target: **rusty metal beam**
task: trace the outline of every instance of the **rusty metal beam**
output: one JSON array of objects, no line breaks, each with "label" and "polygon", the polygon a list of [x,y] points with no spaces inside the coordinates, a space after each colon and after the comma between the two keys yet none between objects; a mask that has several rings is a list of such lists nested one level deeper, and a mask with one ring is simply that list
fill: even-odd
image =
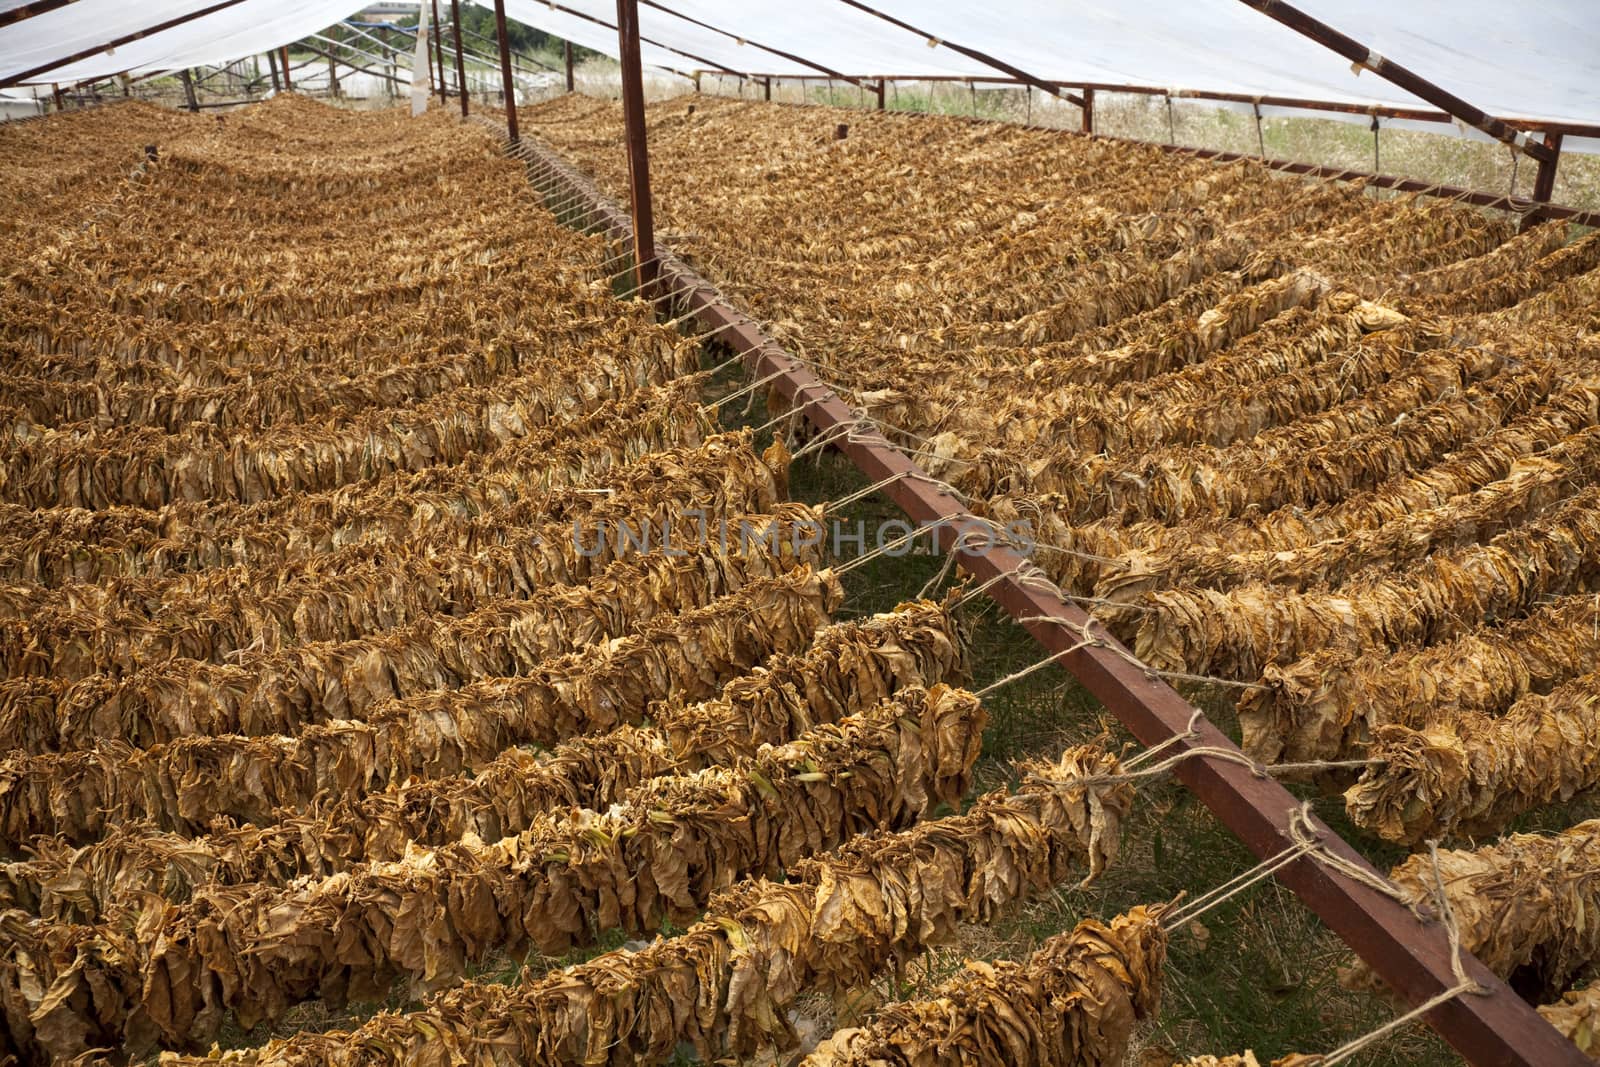
[{"label": "rusty metal beam", "polygon": [[0,79],[0,88],[6,88],[27,81],[39,75],[100,54],[242,3],[244,0],[222,0],[206,7],[164,21],[132,33],[125,34],[97,46],[80,50],[68,56],[52,60],[40,65],[7,77]]},{"label": "rusty metal beam", "polygon": [[1361,43],[1282,0],[1239,0],[1244,4],[1328,48],[1356,64],[1488,135],[1542,162],[1552,157],[1549,149],[1483,111],[1403,66],[1388,59]]},{"label": "rusty metal beam", "polygon": [[61,8],[75,0],[36,0],[36,2],[22,4],[4,11],[0,13],[0,28],[9,25]]},{"label": "rusty metal beam", "polygon": [[494,0],[494,8],[497,40],[503,84],[503,95],[509,135],[512,145],[520,145],[521,141],[518,125],[515,82],[513,75],[510,44],[507,30],[504,0]]},{"label": "rusty metal beam", "polygon": [[[743,356],[748,371],[758,379],[773,377],[773,388],[822,433],[840,434],[836,446],[914,521],[939,527],[933,535],[946,552],[962,545],[964,538],[988,538],[991,530],[877,431],[863,431],[855,412],[759,326],[671,253],[661,255],[663,290],[680,294],[701,327]],[[1237,750],[1229,739],[1160,678],[1152,676],[1089,614],[1018,577],[1026,558],[1003,545],[972,551],[970,542],[958,558],[964,570],[992,585],[988,594],[1148,745],[1170,742],[1174,753],[1193,748]],[[1404,1001],[1416,1006],[1457,985],[1448,940],[1440,924],[1423,922],[1392,898],[1310,857],[1302,857],[1277,871],[1276,876],[1360,955]],[[1589,1059],[1537,1014],[1536,1011],[1470,955],[1465,958],[1469,975],[1487,991],[1483,995],[1461,995],[1434,1008],[1424,1018],[1473,1064],[1498,1067],[1582,1067]],[[1265,859],[1295,843],[1288,823],[1299,801],[1272,778],[1258,777],[1240,761],[1199,755],[1177,766],[1176,775],[1257,856]],[[537,145],[525,145],[575,200],[587,200],[613,239],[626,240],[631,230],[628,217],[554,151]],[[1314,822],[1327,850],[1375,876],[1377,871],[1321,821]]]},{"label": "rusty metal beam", "polygon": [[1083,103],[1080,97],[1059,87],[1058,83],[1054,83],[1034,76],[1002,60],[972,48],[945,40],[880,11],[858,0],[840,0],[840,2],[885,21],[899,28],[918,35],[931,43],[936,43],[969,58],[1003,72],[1018,81],[1079,106]]},{"label": "rusty metal beam", "polygon": [[[749,73],[732,70],[704,57],[699,56],[641,35],[638,39],[642,42],[702,64],[704,68],[722,74],[744,79],[749,77]],[[618,26],[586,13],[563,5],[546,0],[547,5],[551,8],[584,20],[615,32],[620,32]],[[667,67],[673,73],[694,80],[691,76]]]},{"label": "rusty metal beam", "polygon": [[574,93],[575,87],[573,45],[571,41],[563,41],[565,88],[567,93]]},{"label": "rusty metal beam", "polygon": [[672,9],[654,0],[639,0],[645,5],[704,29],[736,41],[741,45],[752,47],[817,71],[831,78],[836,78],[866,89],[865,80],[850,76],[795,54],[772,47],[712,25]]},{"label": "rusty metal beam", "polygon": [[653,208],[650,185],[637,0],[617,0],[617,18],[628,170],[634,254],[635,290],[650,292],[659,270],[653,231]]}]

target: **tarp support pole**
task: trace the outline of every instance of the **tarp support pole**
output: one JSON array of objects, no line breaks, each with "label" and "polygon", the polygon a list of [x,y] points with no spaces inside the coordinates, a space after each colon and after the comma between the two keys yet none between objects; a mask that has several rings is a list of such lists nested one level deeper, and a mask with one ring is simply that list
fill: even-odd
[{"label": "tarp support pole", "polygon": [[877,82],[875,87],[876,101],[876,108],[881,111],[886,109],[886,89],[887,83],[885,79],[880,78]]},{"label": "tarp support pole", "polygon": [[269,50],[266,54],[267,56],[272,87],[275,92],[281,90],[281,87],[276,56],[274,52]]},{"label": "tarp support pole", "polygon": [[772,79],[770,76],[763,79],[763,84],[764,100],[770,102],[772,98]]},{"label": "tarp support pole", "polygon": [[287,91],[292,91],[293,87],[291,78],[288,47],[285,45],[280,47],[279,51],[282,70],[283,88]]},{"label": "tarp support pole", "polygon": [[459,0],[451,0],[451,7],[456,68],[460,93],[460,110],[463,118],[468,117],[469,106],[468,101],[468,91],[462,45]]},{"label": "tarp support pole", "polygon": [[1359,42],[1282,0],[1239,0],[1244,4],[1336,52],[1358,66],[1368,70],[1484,133],[1542,162],[1552,157],[1553,153],[1544,145],[1533,141],[1506,124],[1408,69],[1386,58]]},{"label": "tarp support pole", "polygon": [[0,79],[0,89],[29,81],[38,75],[103,53],[236,5],[244,0],[222,0],[208,6],[119,37],[94,47],[84,49],[65,57],[51,60],[36,67]]},{"label": "tarp support pole", "polygon": [[1082,92],[1082,102],[1081,106],[1082,112],[1081,129],[1084,134],[1093,134],[1094,126],[1095,89],[1086,87]]},{"label": "tarp support pole", "polygon": [[495,19],[503,86],[503,93],[509,138],[514,145],[520,145],[520,136],[518,124],[516,98],[516,89],[513,75],[510,44],[507,30],[504,0],[494,0]]},{"label": "tarp support pole", "polygon": [[635,290],[644,291],[653,284],[658,274],[653,231],[653,211],[650,188],[637,0],[617,0],[617,17],[624,117],[628,162],[629,185],[635,262]]},{"label": "tarp support pole", "polygon": [[573,45],[570,41],[564,41],[565,88],[568,94],[575,92]]}]

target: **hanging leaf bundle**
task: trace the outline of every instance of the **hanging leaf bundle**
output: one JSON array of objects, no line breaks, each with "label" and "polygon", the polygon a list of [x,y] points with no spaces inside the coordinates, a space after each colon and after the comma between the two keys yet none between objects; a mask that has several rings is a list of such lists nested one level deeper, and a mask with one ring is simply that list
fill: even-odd
[{"label": "hanging leaf bundle", "polygon": [[892,1004],[878,1011],[868,1026],[837,1032],[802,1061],[802,1067],[838,1067],[948,1064],[1029,1067],[1072,1065],[1115,1067],[1124,1063],[1135,1024],[1157,1011],[1167,937],[1159,922],[1160,910],[1138,907],[1105,923],[1083,920],[1070,932],[1056,935],[1024,963],[969,961],[958,975],[941,984],[928,998]]},{"label": "hanging leaf bundle", "polygon": [[[1591,820],[1554,835],[1513,834],[1478,849],[1438,852],[1438,873],[1460,932],[1462,947],[1503,979],[1513,980],[1525,997],[1553,1000],[1600,959],[1600,928],[1591,919],[1600,903],[1600,821]],[[1431,855],[1423,853],[1409,857],[1390,872],[1390,878],[1412,902],[1430,906],[1435,892],[1435,874]],[[1342,979],[1352,988],[1374,988],[1379,982],[1362,963],[1354,963]]]},{"label": "hanging leaf bundle", "polygon": [[216,729],[225,710],[212,699],[184,705],[180,713],[124,719],[110,703],[82,722],[85,734],[69,738],[72,750],[30,756],[13,752],[0,761],[0,841],[18,842],[38,834],[59,834],[75,841],[90,840],[115,822],[146,818],[173,832],[197,833],[218,814],[255,822],[280,807],[303,805],[327,788],[368,791],[411,774],[441,775],[483,765],[511,744],[553,745],[576,734],[605,731],[642,718],[653,700],[703,700],[777,650],[801,651],[843,596],[833,572],[801,568],[776,578],[756,580],[701,609],[650,621],[632,634],[540,663],[519,677],[485,679],[454,690],[430,691],[376,705],[358,720],[325,714],[307,724],[287,705],[266,705],[263,717],[231,722],[243,735]]},{"label": "hanging leaf bundle", "polygon": [[[313,803],[276,809],[253,824],[213,829],[203,837],[186,838],[134,822],[110,829],[95,843],[76,848],[57,839],[35,839],[29,861],[0,865],[0,905],[17,907],[60,921],[97,922],[105,908],[143,892],[182,902],[202,883],[286,885],[302,875],[328,877],[361,862],[399,861],[411,845],[442,846],[471,835],[490,842],[525,832],[542,813],[581,807],[603,812],[650,778],[748,761],[763,744],[783,745],[815,727],[867,711],[905,688],[950,682],[962,669],[961,639],[945,606],[921,601],[882,615],[827,626],[804,653],[776,655],[761,668],[732,680],[714,700],[685,704],[669,700],[652,706],[653,723],[567,741],[544,753],[511,747],[468,776],[414,778],[362,796],[367,780],[321,781]],[[318,769],[332,776],[339,767],[324,765]]]},{"label": "hanging leaf bundle", "polygon": [[[461,616],[424,615],[418,622],[347,641],[299,644],[271,653],[230,652],[227,664],[175,659],[117,679],[98,674],[63,689],[55,678],[39,687],[53,693],[60,748],[71,750],[96,737],[118,736],[108,722],[161,724],[208,721],[214,733],[283,732],[289,724],[321,722],[331,718],[362,719],[377,704],[492,679],[526,674],[544,660],[630,634],[653,619],[699,609],[757,579],[774,577],[790,568],[755,545],[748,554],[718,554],[714,544],[705,552],[668,548],[623,561],[582,586],[544,586],[527,599],[494,599]],[[777,537],[786,539],[790,564],[820,562],[821,553],[798,537],[795,524],[767,518]],[[126,739],[153,741],[180,735],[160,725],[124,727]]]},{"label": "hanging leaf bundle", "polygon": [[1471,632],[1421,650],[1395,653],[1320,651],[1281,667],[1269,665],[1262,677],[1263,687],[1244,693],[1238,705],[1245,752],[1263,762],[1343,759],[1361,750],[1378,727],[1391,724],[1415,728],[1477,716],[1498,716],[1526,694],[1545,692],[1585,672],[1600,656],[1600,601],[1591,593],[1556,598],[1512,622],[1488,621]]},{"label": "hanging leaf bundle", "polygon": [[[956,804],[969,784],[986,720],[976,698],[958,690],[909,688],[876,709],[763,752],[744,764],[645,783],[605,814],[583,810],[539,820],[521,835],[488,845],[473,837],[431,851],[411,850],[399,862],[358,866],[341,875],[279,889],[256,885],[200,888],[189,903],[175,907],[148,898],[112,927],[138,926],[144,948],[134,960],[147,995],[131,1003],[105,1003],[95,985],[83,990],[93,1007],[81,1022],[81,1035],[116,1035],[136,1015],[156,1025],[168,1043],[210,1040],[227,1009],[247,1028],[314,994],[337,1003],[345,994],[370,999],[400,973],[425,989],[460,977],[491,948],[515,949],[527,942],[554,954],[614,927],[635,935],[694,918],[715,891],[753,873],[774,876],[808,854],[834,847],[865,830],[904,827],[937,804]],[[58,992],[76,957],[72,943],[95,940],[97,928],[56,927],[11,946],[37,962],[48,951]],[[4,1001],[26,1003],[26,989],[11,989]]]},{"label": "hanging leaf bundle", "polygon": [[531,1064],[620,1064],[668,1058],[685,1042],[702,1057],[750,1055],[759,1048],[795,1044],[786,1010],[800,993],[854,988],[931,944],[953,941],[959,922],[989,922],[1006,907],[1085,871],[1099,872],[1115,855],[1119,826],[1134,797],[1115,757],[1088,745],[1068,750],[1057,763],[1031,765],[1017,795],[986,794],[966,814],[928,822],[898,833],[862,835],[837,853],[796,864],[787,881],[747,880],[712,901],[703,918],[679,937],[659,938],[643,950],[617,950],[516,986],[468,982],[430,999],[419,1012],[377,1015],[357,1031],[298,1035],[257,1049],[222,1054],[223,1062],[280,1066],[413,1062],[418,1056],[493,1056]]},{"label": "hanging leaf bundle", "polygon": [[1600,674],[1590,673],[1543,695],[1524,696],[1501,717],[1464,715],[1418,730],[1398,725],[1378,727],[1366,755],[1376,761],[1345,794],[1346,808],[1355,823],[1393,842],[1414,845],[1425,839],[1456,835],[1482,838],[1492,835],[1520,814],[1551,803],[1566,802],[1600,782]]},{"label": "hanging leaf bundle", "polygon": [[1315,650],[1358,652],[1397,645],[1431,643],[1458,635],[1482,620],[1524,613],[1546,597],[1593,589],[1600,580],[1600,488],[1592,487],[1572,495],[1544,515],[1485,543],[1433,557],[1411,572],[1348,586],[1337,593],[1284,594],[1265,586],[1242,587],[1227,593],[1208,590],[1177,590],[1154,593],[1142,599],[1136,653],[1154,667],[1245,679],[1259,676],[1268,664],[1292,661]]}]

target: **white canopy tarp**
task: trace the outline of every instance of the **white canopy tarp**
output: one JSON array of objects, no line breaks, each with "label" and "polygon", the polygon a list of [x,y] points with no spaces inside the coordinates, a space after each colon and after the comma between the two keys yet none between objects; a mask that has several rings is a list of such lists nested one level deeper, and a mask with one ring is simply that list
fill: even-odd
[{"label": "white canopy tarp", "polygon": [[[236,4],[85,59],[41,73],[31,82],[70,84],[125,72],[142,73],[198,66],[216,66],[294,42],[351,15],[366,6],[356,0],[245,0]],[[78,0],[65,6],[0,29],[0,80],[214,5],[218,0]]]},{"label": "white canopy tarp", "polygon": [[[973,47],[1047,80],[1113,83],[1313,99],[1361,105],[1432,107],[1367,70],[1356,74],[1344,58],[1235,0],[989,0],[871,0],[871,5],[942,40]],[[1517,7],[1513,16],[1499,0],[1299,0],[1303,9],[1493,115],[1583,123],[1600,123],[1600,0],[1549,0]],[[994,69],[836,0],[662,0],[671,11],[850,75],[996,76]],[[644,44],[645,63],[681,69],[714,64],[735,72],[819,76],[817,70],[699,27],[666,11],[640,4],[641,35],[702,58],[700,63]],[[616,33],[536,0],[506,0],[508,16],[614,57],[617,53]],[[610,0],[561,0],[562,5],[614,26],[616,5]]]},{"label": "white canopy tarp", "polygon": [[[837,0],[661,0],[667,11],[641,3],[642,57],[652,67],[825,77],[816,67],[762,51],[756,41],[848,75],[996,77],[994,69],[938,43],[949,40],[988,53],[1041,78],[1307,98],[1361,105],[1429,106],[1368,71],[1357,74],[1343,58],[1235,0],[993,0],[871,0],[872,5],[927,32],[927,40]],[[1581,123],[1600,122],[1600,0],[1544,0],[1508,11],[1499,0],[1298,0],[1302,8],[1493,115]],[[40,74],[35,81],[69,83],[130,70],[138,72],[218,64],[286,44],[344,18],[364,6],[351,0],[247,0],[106,53]],[[0,29],[0,79],[209,5],[216,0],[78,0],[62,8]],[[579,17],[539,0],[505,0],[509,17],[596,51],[616,56],[615,0],[560,0]],[[673,11],[733,34],[696,26]]]}]

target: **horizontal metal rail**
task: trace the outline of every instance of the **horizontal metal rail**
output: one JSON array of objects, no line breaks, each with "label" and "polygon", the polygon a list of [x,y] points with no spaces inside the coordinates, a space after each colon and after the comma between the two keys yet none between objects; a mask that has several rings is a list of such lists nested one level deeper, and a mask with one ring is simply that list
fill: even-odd
[{"label": "horizontal metal rail", "polygon": [[[1230,751],[1232,760],[1199,754],[1178,764],[1174,773],[1258,858],[1276,855],[1296,843],[1289,823],[1301,805],[1280,783],[1250,770],[1234,743],[1170,686],[1139,664],[1100,623],[1075,604],[1022,578],[1027,558],[1005,546],[974,549],[974,540],[993,542],[992,529],[876,430],[864,428],[861,419],[839,396],[708,282],[669,252],[657,250],[661,291],[678,294],[700,326],[739,354],[754,379],[765,380],[821,433],[838,437],[834,445],[914,521],[938,527],[932,535],[945,552],[958,550],[961,568],[988,585],[988,593],[1146,745],[1166,743],[1171,754],[1198,748]],[[1394,899],[1312,857],[1300,856],[1274,874],[1408,1003],[1417,1006],[1457,986],[1448,939],[1439,922],[1424,922]],[[1531,1067],[1583,1067],[1591,1061],[1478,961],[1467,955],[1466,972],[1485,992],[1448,999],[1423,1018],[1473,1064]],[[522,151],[569,201],[583,204],[590,220],[616,242],[631,242],[628,214],[553,150],[524,137]],[[1375,877],[1383,877],[1319,819],[1313,822],[1327,851]]]},{"label": "horizontal metal rail", "polygon": [[[895,116],[935,119],[972,123],[1001,123],[1074,136],[1084,136],[1107,141],[1151,147],[1175,154],[1190,155],[1222,162],[1251,161],[1279,171],[1338,181],[1364,181],[1368,184],[1403,192],[1413,192],[1509,212],[1527,218],[1566,220],[1583,226],[1600,228],[1600,212],[1482,190],[1474,190],[1407,177],[1333,167],[1236,152],[1179,145],[1117,135],[1019,123],[1006,119],[960,115],[937,115],[933,113],[907,110],[894,112]],[[792,107],[823,106],[793,101],[772,101],[779,106]]]},{"label": "horizontal metal rail", "polygon": [[[1449,114],[1439,110],[1375,104],[1371,105],[1268,94],[1258,95],[1198,89],[1162,87],[1144,84],[1050,80],[1049,84],[1058,88],[1238,103],[1446,124],[1455,122]],[[855,78],[872,81],[940,83],[1026,87],[1026,82],[1006,76],[858,74]],[[1600,138],[1600,125],[1521,117],[1499,117],[1498,121],[1516,130],[1558,133],[1568,136]],[[814,75],[756,73],[750,77],[778,81],[820,80]]]}]

